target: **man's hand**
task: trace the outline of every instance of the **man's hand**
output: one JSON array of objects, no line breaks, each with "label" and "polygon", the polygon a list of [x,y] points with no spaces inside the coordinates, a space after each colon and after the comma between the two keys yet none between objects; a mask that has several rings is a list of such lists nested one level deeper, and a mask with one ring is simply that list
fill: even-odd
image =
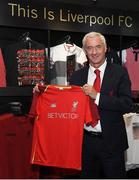
[{"label": "man's hand", "polygon": [[86,84],[84,85],[83,86],[83,90],[87,96],[88,94],[92,99],[96,99],[97,93],[97,92],[93,87],[93,86]]},{"label": "man's hand", "polygon": [[39,92],[37,93],[44,92],[46,88],[46,85],[42,84],[36,84],[36,85],[33,89],[33,93]]},{"label": "man's hand", "polygon": [[37,83],[33,89],[33,93],[40,92],[39,87],[38,89],[38,85]]}]

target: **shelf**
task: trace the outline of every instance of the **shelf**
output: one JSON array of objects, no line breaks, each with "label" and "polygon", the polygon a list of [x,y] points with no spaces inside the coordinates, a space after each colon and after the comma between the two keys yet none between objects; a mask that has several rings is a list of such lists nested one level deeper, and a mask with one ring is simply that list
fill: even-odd
[{"label": "shelf", "polygon": [[32,91],[33,87],[32,86],[28,86],[26,87],[12,87],[0,88],[0,96],[3,96],[1,97],[6,96],[32,96]]}]

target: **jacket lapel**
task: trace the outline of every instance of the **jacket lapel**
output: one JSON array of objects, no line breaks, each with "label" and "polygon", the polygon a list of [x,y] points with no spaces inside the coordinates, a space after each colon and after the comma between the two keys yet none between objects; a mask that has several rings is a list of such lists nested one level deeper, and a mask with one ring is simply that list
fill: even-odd
[{"label": "jacket lapel", "polygon": [[110,86],[111,88],[111,83],[113,83],[113,76],[114,76],[113,72],[112,68],[113,69],[111,65],[112,64],[107,64],[104,74],[104,75],[101,87],[101,92],[103,92],[109,90]]}]

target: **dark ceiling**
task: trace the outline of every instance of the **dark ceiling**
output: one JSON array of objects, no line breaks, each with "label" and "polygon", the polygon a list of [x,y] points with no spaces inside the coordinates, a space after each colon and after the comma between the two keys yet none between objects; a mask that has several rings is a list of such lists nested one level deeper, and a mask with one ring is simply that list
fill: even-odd
[{"label": "dark ceiling", "polygon": [[138,11],[139,13],[139,0],[50,0],[51,2],[66,3],[71,4],[82,5],[87,6],[91,7],[89,6],[95,7],[93,6],[100,8],[105,8],[118,9],[130,11]]}]

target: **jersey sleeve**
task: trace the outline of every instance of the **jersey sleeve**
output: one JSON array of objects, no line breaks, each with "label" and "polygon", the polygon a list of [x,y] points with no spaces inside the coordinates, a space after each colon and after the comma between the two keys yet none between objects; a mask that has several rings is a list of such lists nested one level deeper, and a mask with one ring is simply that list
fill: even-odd
[{"label": "jersey sleeve", "polygon": [[87,124],[85,125],[92,125],[94,127],[97,123],[100,118],[97,106],[94,102],[95,101],[90,98],[90,97],[86,97],[88,98],[87,101],[86,112],[86,116],[85,120],[86,119],[85,123]]},{"label": "jersey sleeve", "polygon": [[36,108],[38,99],[40,94],[39,93],[35,93],[34,92],[33,97],[31,105],[29,112],[29,116],[30,115],[35,117],[37,115],[37,111]]}]

